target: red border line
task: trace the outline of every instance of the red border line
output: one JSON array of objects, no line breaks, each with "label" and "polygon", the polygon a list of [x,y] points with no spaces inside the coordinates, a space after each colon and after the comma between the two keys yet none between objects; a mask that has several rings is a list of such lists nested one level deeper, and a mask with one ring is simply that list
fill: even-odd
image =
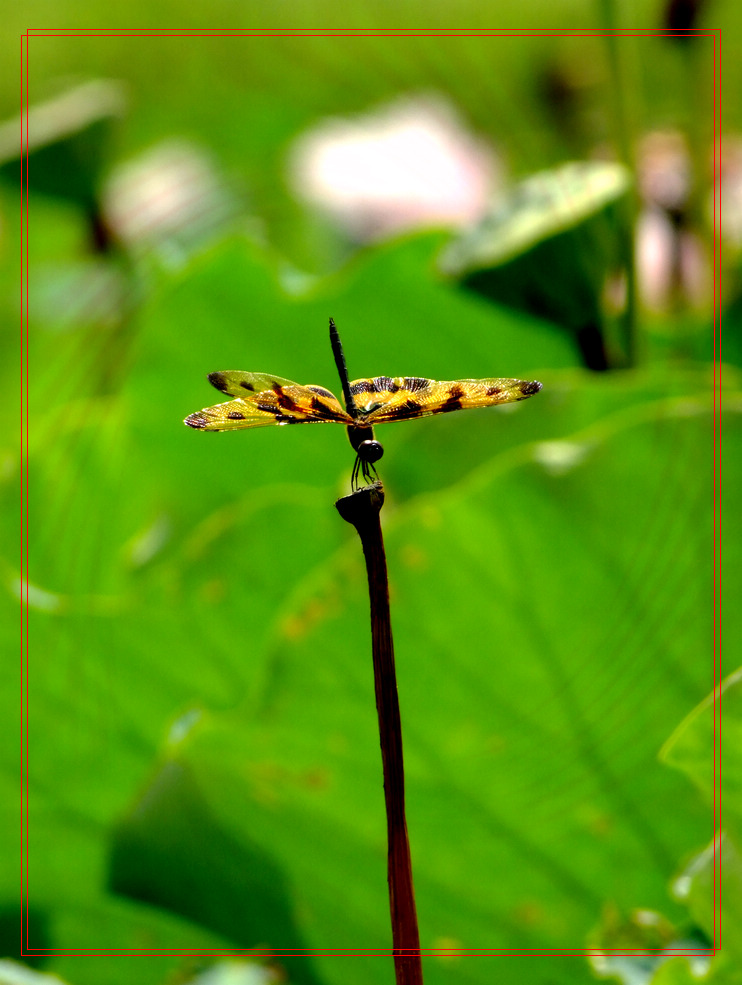
[{"label": "red border line", "polygon": [[106,33],[116,37],[124,32],[166,35],[174,32],[181,36],[207,36],[217,34],[232,36],[261,36],[266,33],[292,35],[298,34],[355,36],[362,37],[379,34],[387,36],[407,36],[411,33],[418,33],[425,36],[437,36],[441,32],[463,35],[475,31],[478,36],[489,37],[517,35],[525,37],[557,35],[582,37],[595,35],[602,36],[620,36],[707,37],[715,36],[721,30],[717,28],[619,28],[615,29],[598,27],[588,28],[458,28],[452,27],[426,28],[323,28],[302,27],[282,28],[160,28],[153,27],[89,28],[48,27],[44,28],[28,28],[28,36],[40,36],[49,31],[58,32],[69,37],[87,37],[92,33]]},{"label": "red border line", "polygon": [[[714,382],[712,513],[713,535],[713,573],[712,578],[713,606],[714,690],[713,726],[714,744],[713,757],[714,779],[713,809],[714,813],[712,894],[714,902],[714,944],[721,948],[721,861],[716,852],[716,833],[720,826],[721,796],[721,784],[717,785],[721,769],[721,724],[718,691],[721,684],[721,652],[719,644],[720,593],[719,578],[720,573],[719,528],[720,489],[719,484],[720,477],[721,405],[721,355],[719,350],[720,338],[720,303],[719,290],[721,267],[721,252],[718,248],[717,236],[721,235],[721,193],[718,170],[721,163],[721,132],[718,93],[721,87],[721,43],[717,57],[716,44],[714,40],[714,94],[713,117],[714,144],[713,151],[713,199],[714,203],[713,240],[713,278]],[[719,221],[717,225],[717,208]]]},{"label": "red border line", "polygon": [[[248,34],[220,33],[201,34],[197,33],[186,35],[174,32],[156,33],[149,29],[145,32],[131,32],[114,34],[103,31],[81,35],[72,35],[62,32],[33,33],[32,37],[64,37],[107,38],[115,37],[132,38],[171,38],[194,37],[225,38],[243,37],[264,38],[299,37],[366,38],[388,38],[390,35],[375,31],[361,35],[344,32],[328,32],[324,34],[306,34],[301,30],[290,34],[278,33],[274,30]],[[542,38],[570,36],[554,31],[543,31],[535,35],[513,32],[484,35],[473,28],[469,33],[454,33],[443,31],[399,35],[406,38],[469,38],[480,37],[515,38],[536,36]],[[631,32],[624,32],[619,36],[629,38],[655,37],[660,38],[689,36],[685,33],[658,30],[650,34]],[[597,30],[580,37],[604,37],[611,36],[611,32]],[[715,38],[715,35],[705,32],[691,36]]]},{"label": "red border line", "polygon": [[435,957],[516,956],[614,956],[657,955],[712,956],[720,949],[720,885],[716,839],[720,811],[719,770],[720,761],[718,688],[720,684],[719,625],[720,614],[719,575],[720,390],[721,382],[720,347],[719,246],[721,206],[718,178],[721,150],[720,117],[720,29],[592,28],[503,29],[493,28],[214,28],[30,28],[22,34],[21,85],[22,106],[21,123],[21,183],[22,205],[21,240],[22,269],[21,314],[24,337],[21,347],[22,414],[22,540],[21,569],[23,674],[22,679],[22,909],[26,934],[21,935],[21,956],[237,956],[270,957],[293,956],[393,956],[393,949],[353,948],[282,949],[210,948],[31,948],[28,941],[29,923],[29,806],[28,802],[29,692],[28,553],[29,346],[28,281],[29,255],[28,128],[29,98],[29,37],[226,38],[336,37],[341,38],[438,38],[603,37],[612,36],[632,38],[704,37],[713,39],[713,362],[713,476],[712,480],[713,550],[713,623],[712,627],[714,704],[713,733],[714,796],[713,801],[713,911],[714,943],[712,948],[625,949],[581,948],[504,948],[420,949],[420,955]]},{"label": "red border line", "polygon": [[419,954],[423,957],[461,958],[536,957],[645,957],[652,954],[661,957],[709,957],[717,952],[712,949],[700,949],[684,951],[671,948],[664,950],[657,948],[636,948],[629,950],[602,948],[463,948],[459,950],[423,947],[418,951],[393,950],[389,948],[364,948],[320,947],[312,949],[268,948],[263,949],[230,947],[214,948],[97,948],[33,949],[32,956],[119,957],[130,955],[137,957],[154,957],[160,955],[171,957],[193,957],[202,955],[212,957],[251,957],[256,958],[325,956],[330,957],[354,957],[389,958],[396,954]]},{"label": "red border line", "polygon": [[21,411],[22,415],[21,428],[22,452],[21,479],[22,546],[21,569],[22,634],[24,661],[22,679],[22,776],[23,786],[22,809],[22,910],[25,917],[26,945],[28,932],[29,867],[28,862],[29,813],[28,800],[28,717],[29,619],[28,596],[29,572],[28,545],[28,516],[29,442],[28,425],[29,411],[28,402],[29,388],[28,365],[28,222],[28,36],[21,38],[22,48],[22,64],[21,81],[23,101],[23,111],[21,117],[21,194],[22,198],[21,245],[22,268],[23,272],[21,298],[22,320],[25,336],[21,344],[22,398]]}]

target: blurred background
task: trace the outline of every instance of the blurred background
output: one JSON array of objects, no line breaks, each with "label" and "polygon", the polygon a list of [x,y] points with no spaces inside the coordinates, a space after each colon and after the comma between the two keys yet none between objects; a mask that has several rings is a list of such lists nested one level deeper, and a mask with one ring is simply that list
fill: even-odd
[{"label": "blurred background", "polygon": [[[15,654],[24,597],[28,604],[28,947],[40,955],[20,957],[19,674],[9,660],[3,690],[0,982],[128,985],[390,982],[390,958],[326,956],[327,948],[390,948],[384,815],[363,561],[357,542],[332,505],[348,491],[353,455],[341,428],[280,428],[210,435],[183,427],[184,416],[220,400],[205,375],[225,368],[264,372],[339,391],[326,326],[336,318],[352,376],[509,377],[541,380],[544,391],[521,404],[382,427],[385,525],[406,759],[409,831],[428,983],[522,982],[545,983],[738,981],[742,895],[738,656],[739,516],[730,501],[740,476],[742,141],[738,40],[724,46],[720,111],[714,131],[717,46],[705,36],[599,35],[597,28],[717,29],[739,39],[739,11],[729,3],[605,3],[507,9],[498,5],[327,9],[317,2],[274,11],[265,36],[189,35],[187,24],[266,25],[259,7],[132,5],[115,22],[182,26],[159,35],[73,29],[112,21],[107,8],[36,4],[32,23],[56,28],[28,38],[28,216],[20,196],[19,11],[12,11],[0,61],[0,374],[13,411],[1,445],[4,649]],[[289,33],[302,25],[364,28],[507,27],[580,23],[574,34]],[[723,679],[724,815],[714,814],[712,739],[719,727],[709,695]],[[27,472],[28,585],[17,550],[24,468]],[[671,955],[707,949],[723,920],[725,952],[712,960]],[[526,958],[445,955],[473,949],[537,952]],[[28,412],[28,461],[20,455],[19,390]],[[721,383],[714,373],[715,314],[721,313]],[[274,957],[222,959],[227,950],[254,948]],[[652,957],[584,956],[585,948]],[[725,859],[719,900],[712,859]],[[723,521],[720,554],[711,541],[717,516]],[[27,292],[20,292],[22,247],[27,252]],[[722,443],[721,484],[712,455]]]}]

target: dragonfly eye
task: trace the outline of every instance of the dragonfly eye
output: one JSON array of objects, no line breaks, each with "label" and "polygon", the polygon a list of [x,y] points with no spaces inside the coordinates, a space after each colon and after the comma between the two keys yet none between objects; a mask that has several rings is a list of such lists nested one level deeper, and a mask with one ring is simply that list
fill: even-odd
[{"label": "dragonfly eye", "polygon": [[365,462],[374,463],[380,460],[383,455],[383,447],[377,440],[364,440],[358,445],[357,454],[360,459]]}]

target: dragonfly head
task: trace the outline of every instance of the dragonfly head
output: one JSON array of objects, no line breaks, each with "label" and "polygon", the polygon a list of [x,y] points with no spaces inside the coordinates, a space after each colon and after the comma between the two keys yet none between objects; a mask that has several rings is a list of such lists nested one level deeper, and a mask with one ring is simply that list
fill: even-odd
[{"label": "dragonfly head", "polygon": [[359,458],[363,461],[369,463],[374,463],[380,460],[383,455],[383,447],[377,440],[362,440],[359,444],[356,450]]}]

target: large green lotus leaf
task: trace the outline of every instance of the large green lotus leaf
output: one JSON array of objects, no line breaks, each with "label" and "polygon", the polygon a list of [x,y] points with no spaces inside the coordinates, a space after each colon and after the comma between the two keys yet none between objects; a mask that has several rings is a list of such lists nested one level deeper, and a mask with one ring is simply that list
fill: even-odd
[{"label": "large green lotus leaf", "polygon": [[[328,300],[287,301],[274,265],[242,238],[210,251],[177,277],[163,275],[141,320],[138,345],[132,356],[135,325],[52,333],[39,325],[29,338],[29,675],[29,891],[36,947],[134,946],[135,936],[107,918],[106,865],[113,826],[155,770],[170,723],[181,723],[195,706],[220,711],[248,697],[259,706],[276,673],[264,658],[316,585],[316,574],[348,538],[330,504],[347,483],[353,456],[342,428],[272,429],[253,434],[203,436],[183,426],[184,415],[219,396],[204,380],[212,368],[247,365],[321,383],[334,373],[326,338],[328,313],[352,309],[347,294],[355,291],[369,318],[364,342],[372,352],[372,325],[380,323],[389,342],[390,324],[372,316],[375,296],[394,295],[422,311],[430,283],[414,297],[409,285],[434,246],[430,237],[369,256],[365,268],[325,286]],[[448,317],[440,317],[450,291],[432,287],[432,319],[437,324],[436,346],[447,346],[454,374],[504,372],[501,350],[494,368],[481,332],[492,332],[493,316],[470,302],[451,301]],[[545,326],[505,316],[493,325],[507,328],[506,357],[530,376],[542,350],[555,364],[569,357]],[[9,648],[15,645],[22,588],[14,534],[3,541],[3,636]],[[16,797],[18,765],[14,726],[3,733],[3,830],[17,838]],[[15,452],[9,450],[0,488],[7,531],[19,529],[21,470]],[[8,663],[3,698],[5,722],[19,721],[17,671]],[[421,342],[418,324],[403,337],[407,350],[425,351],[431,374],[446,361]],[[1,875],[3,897],[16,915],[19,874],[8,865]],[[173,934],[155,926],[150,939],[154,948],[172,943]],[[118,980],[140,980],[135,964],[117,966]],[[93,965],[82,962],[81,982],[96,981]],[[254,332],[241,328],[258,306]],[[436,482],[445,481],[445,469],[429,470]],[[256,338],[263,348],[246,364]],[[385,372],[384,364],[358,372]]]},{"label": "large green lotus leaf", "polygon": [[[685,799],[681,779],[657,763],[657,752],[676,722],[702,693],[712,669],[708,575],[700,562],[709,552],[711,473],[703,468],[712,435],[706,400],[689,397],[629,405],[565,440],[525,444],[485,458],[478,472],[455,485],[388,510],[385,517],[407,765],[408,811],[423,947],[580,948],[606,899],[625,909],[638,906],[683,913],[666,896],[678,859],[703,840],[713,821],[705,806]],[[271,939],[271,947],[389,947],[385,879],[385,835],[362,563],[352,542],[329,564],[307,573],[262,653],[264,687],[232,712],[206,717],[174,753],[189,786],[203,800],[214,823],[244,849],[281,862],[298,939]],[[469,959],[447,965],[430,958],[427,980],[516,981],[522,973],[516,963]],[[589,974],[579,961],[529,961],[533,981],[577,981]],[[170,876],[152,869],[136,891],[166,902]],[[739,414],[732,409],[721,419],[727,447],[738,458]],[[147,845],[147,825],[139,825],[134,846],[129,819],[118,837],[133,857]],[[239,893],[225,898],[221,925],[210,909],[208,926],[223,928],[240,906]],[[344,963],[317,958],[320,975],[329,982],[344,980]],[[385,973],[376,961],[355,966],[354,980],[373,982]],[[562,406],[582,397],[565,387],[551,409],[570,418]],[[239,640],[239,625],[222,620],[222,633]],[[244,586],[255,566],[240,552]]]},{"label": "large green lotus leaf", "polygon": [[[111,818],[121,809],[133,784],[142,783],[143,764],[153,753],[136,731],[139,722],[121,722],[110,689],[109,649],[99,643],[95,656],[96,622],[45,613],[34,607],[44,602],[31,592],[29,617],[30,659],[28,678],[28,822],[26,844],[28,903],[28,947],[42,950],[60,948],[157,949],[224,948],[225,939],[178,916],[133,900],[115,899],[106,890]],[[0,869],[0,952],[20,958],[21,908],[17,890],[22,881],[16,736],[20,734],[19,679],[7,665],[0,690],[0,714],[6,726],[1,736],[0,816],[6,862]],[[107,981],[111,985],[158,985],[182,961],[165,955],[135,959],[73,952],[54,959],[54,970],[74,983]],[[9,653],[18,626],[18,613],[3,598],[3,644]],[[114,742],[111,729],[120,731]],[[105,631],[111,633],[110,618]]]},{"label": "large green lotus leaf", "polygon": [[[184,415],[220,397],[205,381],[207,371],[232,368],[263,370],[335,387],[325,324],[333,313],[343,332],[352,376],[412,373],[447,378],[501,374],[543,379],[544,392],[512,408],[444,416],[381,430],[394,592],[407,592],[401,572],[426,591],[426,616],[394,595],[399,654],[417,647],[422,655],[412,677],[424,682],[439,662],[455,665],[452,638],[473,645],[440,601],[441,591],[470,624],[475,593],[461,592],[469,577],[488,592],[475,606],[487,612],[494,592],[487,573],[506,562],[467,489],[477,469],[502,468],[508,477],[523,472],[518,457],[537,439],[541,464],[531,466],[546,489],[512,486],[528,518],[531,498],[555,497],[570,524],[532,514],[538,554],[576,564],[562,542],[583,538],[586,558],[603,548],[603,540],[584,529],[577,474],[596,486],[583,448],[602,448],[614,432],[646,436],[625,460],[622,494],[645,521],[637,577],[646,569],[649,595],[669,577],[668,653],[649,669],[649,690],[668,677],[684,688],[686,703],[672,712],[676,723],[705,691],[667,662],[689,643],[707,598],[699,561],[705,549],[705,441],[697,402],[684,396],[707,392],[706,371],[626,375],[600,381],[572,369],[567,346],[545,324],[505,314],[420,276],[438,240],[423,236],[368,254],[356,268],[287,301],[273,264],[242,239],[211,249],[176,276],[160,274],[134,334],[34,333],[30,340],[32,428],[29,468],[30,583],[29,742],[29,884],[44,947],[119,946],[138,940],[106,892],[111,846],[147,845],[148,814],[141,816],[136,839],[123,839],[138,803],[190,722],[193,736],[224,736],[226,771],[234,762],[234,743],[270,750],[260,780],[269,804],[286,774],[303,789],[342,788],[343,803],[327,802],[319,819],[299,800],[292,834],[257,811],[254,834],[233,823],[195,761],[182,766],[222,845],[254,853],[273,878],[275,927],[295,930],[309,946],[327,938],[328,919],[352,943],[387,939],[383,831],[362,571],[353,537],[330,505],[346,488],[353,455],[341,428],[268,428],[252,433],[204,435],[182,426]],[[432,734],[411,718],[407,743],[416,817],[413,850],[431,860],[417,875],[427,939],[510,940],[561,940],[598,911],[601,891],[544,852],[529,867],[532,895],[499,904],[496,921],[486,909],[493,896],[469,874],[500,884],[476,833],[466,865],[438,850],[468,825],[529,843],[515,822],[480,804],[463,763],[460,785],[445,796],[452,742],[464,758],[481,749],[482,724],[450,723],[441,709],[441,727]],[[202,897],[212,908],[207,918],[190,899],[188,914],[155,884],[141,911],[154,948],[182,938],[148,917],[154,901],[233,942],[237,892],[221,893],[233,916],[220,916],[218,879]],[[5,540],[3,640],[15,646],[20,588],[14,542]],[[645,408],[661,395],[674,432],[675,459],[655,458]],[[625,646],[641,656],[665,622],[636,620],[632,601],[623,595]],[[11,728],[3,738],[4,830],[20,831],[11,813],[19,764]],[[488,693],[464,667],[446,690],[451,700],[487,704]],[[20,472],[11,466],[1,475],[4,519],[17,530]],[[466,563],[450,591],[451,564],[473,537],[482,550],[481,583]],[[157,981],[156,968],[123,959],[115,965],[115,982]],[[439,498],[451,495],[450,543],[431,549]],[[351,871],[358,896],[315,907],[310,884],[317,882],[324,901]],[[18,718],[18,684],[9,665],[2,699],[5,722]],[[72,980],[98,985],[101,970],[81,957]],[[359,981],[388,975],[386,960],[358,962]],[[2,874],[3,898],[17,905],[17,877],[9,865]],[[329,676],[324,700],[303,676],[311,667]],[[469,962],[434,961],[440,972],[469,976]],[[564,889],[565,909],[550,909],[551,874]],[[658,519],[648,517],[647,483],[662,481],[655,498]],[[240,773],[226,785],[240,803],[248,803]],[[564,980],[574,980],[583,965],[564,958]],[[498,648],[514,646],[506,628],[494,629]],[[326,979],[329,971],[304,963],[301,974]],[[605,814],[590,806],[585,821],[600,828]],[[497,692],[508,722],[522,715]],[[327,838],[337,847],[332,872],[323,849]],[[452,892],[458,899],[455,927],[447,927]],[[296,877],[295,858],[304,858],[306,880]],[[232,715],[251,733],[235,737]],[[613,476],[604,498],[612,504],[617,483]],[[483,513],[500,515],[498,498]],[[500,966],[481,960],[491,978]],[[499,495],[512,487],[492,478]],[[555,612],[555,640],[564,631]],[[527,566],[520,590],[528,596]]]}]

